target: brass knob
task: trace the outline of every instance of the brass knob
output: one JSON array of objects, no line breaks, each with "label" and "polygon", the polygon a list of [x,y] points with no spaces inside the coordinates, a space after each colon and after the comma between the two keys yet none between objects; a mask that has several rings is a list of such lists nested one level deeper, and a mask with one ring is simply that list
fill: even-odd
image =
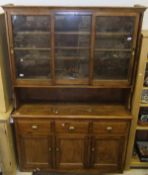
[{"label": "brass knob", "polygon": [[92,108],[88,108],[88,112],[92,113],[90,112],[92,112]]},{"label": "brass knob", "polygon": [[36,125],[32,125],[32,129],[37,129],[39,127]]},{"label": "brass knob", "polygon": [[50,148],[52,147],[49,147],[49,151],[50,153],[52,149]]},{"label": "brass knob", "polygon": [[105,129],[108,131],[112,131],[113,128],[110,126],[109,126]]},{"label": "brass knob", "polygon": [[57,114],[59,113],[58,109],[54,109],[53,111],[56,115]]},{"label": "brass knob", "polygon": [[56,152],[59,152],[59,148],[56,148]]},{"label": "brass knob", "polygon": [[73,126],[69,126],[69,130],[71,131],[75,130],[75,127]]},{"label": "brass knob", "polygon": [[94,152],[95,150],[95,148],[92,148],[91,151]]}]

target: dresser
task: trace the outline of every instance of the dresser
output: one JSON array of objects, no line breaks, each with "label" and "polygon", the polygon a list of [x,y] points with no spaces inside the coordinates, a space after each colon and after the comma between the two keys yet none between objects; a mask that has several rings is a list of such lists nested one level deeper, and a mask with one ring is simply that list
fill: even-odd
[{"label": "dresser", "polygon": [[7,28],[7,35],[9,51],[9,56],[14,102],[14,110],[12,114],[14,121],[19,167],[21,171],[30,171],[37,170],[63,172],[121,172],[124,170],[129,133],[133,116],[131,110],[131,105],[135,83],[135,79],[139,60],[140,40],[140,36],[144,7],[137,6],[133,7],[65,7],[13,6],[9,5],[3,7],[5,11]]}]

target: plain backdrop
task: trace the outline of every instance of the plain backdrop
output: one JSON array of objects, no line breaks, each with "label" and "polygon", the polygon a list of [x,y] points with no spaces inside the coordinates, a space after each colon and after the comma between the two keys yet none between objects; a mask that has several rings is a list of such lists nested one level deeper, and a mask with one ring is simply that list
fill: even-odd
[{"label": "plain backdrop", "polygon": [[[42,6],[40,5],[57,6],[132,6],[136,4],[142,5],[148,7],[148,0],[113,0],[115,1],[109,0],[22,0],[24,1],[18,0],[0,0],[0,6],[3,5],[7,4],[22,5],[35,5]],[[147,9],[144,15],[143,28],[144,29],[148,29],[148,11]],[[1,7],[0,9],[0,13],[3,13],[3,11]]]}]

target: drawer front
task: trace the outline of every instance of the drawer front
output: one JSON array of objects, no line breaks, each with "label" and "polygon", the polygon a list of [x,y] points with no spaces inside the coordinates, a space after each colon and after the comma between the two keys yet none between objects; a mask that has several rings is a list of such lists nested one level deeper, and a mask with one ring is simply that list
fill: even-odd
[{"label": "drawer front", "polygon": [[33,119],[25,120],[27,119],[23,119],[21,120],[17,120],[16,122],[17,130],[18,130],[20,134],[30,134],[28,133],[33,134],[48,134],[46,135],[50,134],[51,130],[51,121],[47,120],[33,120],[35,119],[31,120]]},{"label": "drawer front", "polygon": [[106,120],[103,120],[99,121],[93,122],[93,133],[100,133],[104,134],[111,133],[120,134],[124,134],[128,132],[129,126],[129,122],[125,121],[120,121]]},{"label": "drawer front", "polygon": [[66,120],[59,120],[55,121],[55,129],[57,133],[88,133],[89,126],[89,122],[87,121],[82,121]]}]

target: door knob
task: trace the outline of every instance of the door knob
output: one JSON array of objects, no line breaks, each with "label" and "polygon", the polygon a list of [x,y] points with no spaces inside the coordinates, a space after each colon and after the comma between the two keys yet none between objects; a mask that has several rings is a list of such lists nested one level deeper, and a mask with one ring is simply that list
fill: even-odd
[{"label": "door knob", "polygon": [[108,131],[112,131],[113,128],[110,126],[109,126],[105,129]]}]

